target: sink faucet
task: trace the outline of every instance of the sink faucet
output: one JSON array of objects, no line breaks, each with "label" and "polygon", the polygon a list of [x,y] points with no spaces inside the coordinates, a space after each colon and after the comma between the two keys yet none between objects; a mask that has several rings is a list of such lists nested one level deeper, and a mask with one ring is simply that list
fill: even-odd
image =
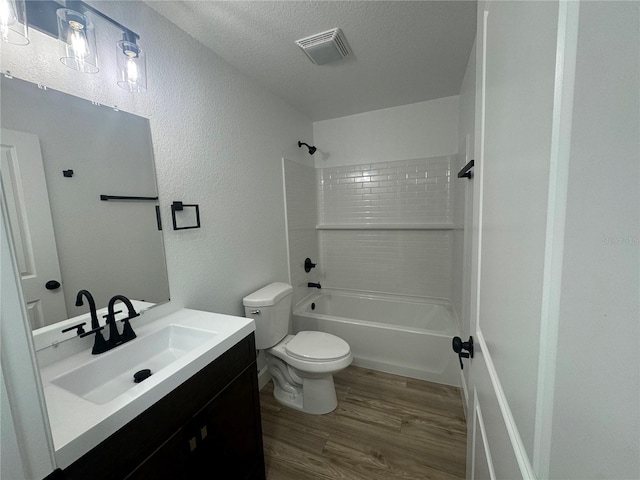
[{"label": "sink faucet", "polygon": [[319,283],[315,283],[309,282],[307,286],[310,288],[316,288],[321,289],[321,284]]},{"label": "sink faucet", "polygon": [[94,345],[92,350],[92,354],[96,355],[109,350],[107,343],[100,331],[104,328],[99,325],[94,299],[89,291],[83,289],[78,292],[76,299],[76,306],[83,306],[83,296],[86,297],[89,304],[91,319],[91,330],[88,332],[79,334],[81,338],[91,334],[95,334],[94,341]]},{"label": "sink faucet", "polygon": [[75,306],[83,306],[83,301],[82,297],[85,296],[89,304],[91,319],[91,329],[93,330],[98,328],[99,326],[95,304],[95,302],[91,294],[88,290],[80,290],[77,295]]},{"label": "sink faucet", "polygon": [[[136,338],[136,336],[129,322],[130,319],[139,316],[129,299],[123,295],[115,295],[110,300],[108,304],[107,322],[109,325],[109,338],[108,342],[111,348]],[[114,306],[117,301],[120,301],[126,305],[128,309],[128,316],[123,321],[124,325],[122,335],[118,331],[115,316]]]}]

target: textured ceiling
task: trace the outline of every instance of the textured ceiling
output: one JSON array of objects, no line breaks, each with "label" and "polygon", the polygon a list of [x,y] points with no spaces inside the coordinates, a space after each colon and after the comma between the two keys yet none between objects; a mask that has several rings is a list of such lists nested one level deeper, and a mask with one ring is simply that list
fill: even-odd
[{"label": "textured ceiling", "polygon": [[[240,70],[253,78],[315,121],[417,102],[458,94],[475,34],[476,5],[475,1],[147,1],[150,6]],[[336,27],[342,28],[353,54],[332,64],[313,65],[294,41]]]}]

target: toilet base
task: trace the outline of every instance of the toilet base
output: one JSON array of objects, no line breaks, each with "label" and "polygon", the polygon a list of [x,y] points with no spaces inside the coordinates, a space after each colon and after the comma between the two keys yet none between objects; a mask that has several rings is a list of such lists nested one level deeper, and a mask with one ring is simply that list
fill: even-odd
[{"label": "toilet base", "polygon": [[289,393],[279,386],[278,381],[274,377],[274,396],[279,403],[289,407],[306,413],[320,415],[332,412],[337,406],[337,398],[336,396],[333,375],[328,375],[321,378],[303,378],[303,386],[296,388],[296,393]]}]

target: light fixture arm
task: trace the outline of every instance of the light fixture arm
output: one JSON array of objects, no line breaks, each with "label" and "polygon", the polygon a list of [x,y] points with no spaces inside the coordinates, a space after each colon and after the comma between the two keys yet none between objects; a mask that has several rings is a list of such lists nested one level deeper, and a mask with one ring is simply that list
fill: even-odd
[{"label": "light fixture arm", "polygon": [[84,14],[88,11],[120,29],[127,36],[126,40],[132,43],[136,43],[136,41],[140,39],[139,35],[113,19],[91,6],[79,0],[66,0],[66,7]]},{"label": "light fixture arm", "polygon": [[58,0],[26,1],[27,24],[34,29],[60,40],[60,60],[65,66],[84,73],[95,73],[99,72],[95,28],[92,21],[96,17],[111,25],[122,32],[122,40],[116,41],[117,81],[118,86],[131,92],[142,92],[147,90],[146,54],[138,43],[140,35],[93,7],[80,0],[68,0],[63,4]]},{"label": "light fixture arm", "polygon": [[54,0],[48,0],[44,1],[26,1],[27,19],[29,26],[39,31],[55,38],[59,37],[56,19],[56,11],[61,8],[67,8],[83,14],[89,12],[121,30],[129,42],[136,43],[140,36],[135,32],[91,6],[79,0],[67,0],[64,5]]}]

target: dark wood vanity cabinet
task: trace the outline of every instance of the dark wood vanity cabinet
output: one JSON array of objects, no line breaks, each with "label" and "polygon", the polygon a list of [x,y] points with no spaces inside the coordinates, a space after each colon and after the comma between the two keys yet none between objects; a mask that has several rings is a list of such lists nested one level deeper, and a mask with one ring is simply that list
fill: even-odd
[{"label": "dark wood vanity cabinet", "polygon": [[65,479],[74,480],[126,479],[131,480],[164,479],[265,479],[265,474],[255,353],[255,335],[251,334],[106,440],[63,471]]}]

